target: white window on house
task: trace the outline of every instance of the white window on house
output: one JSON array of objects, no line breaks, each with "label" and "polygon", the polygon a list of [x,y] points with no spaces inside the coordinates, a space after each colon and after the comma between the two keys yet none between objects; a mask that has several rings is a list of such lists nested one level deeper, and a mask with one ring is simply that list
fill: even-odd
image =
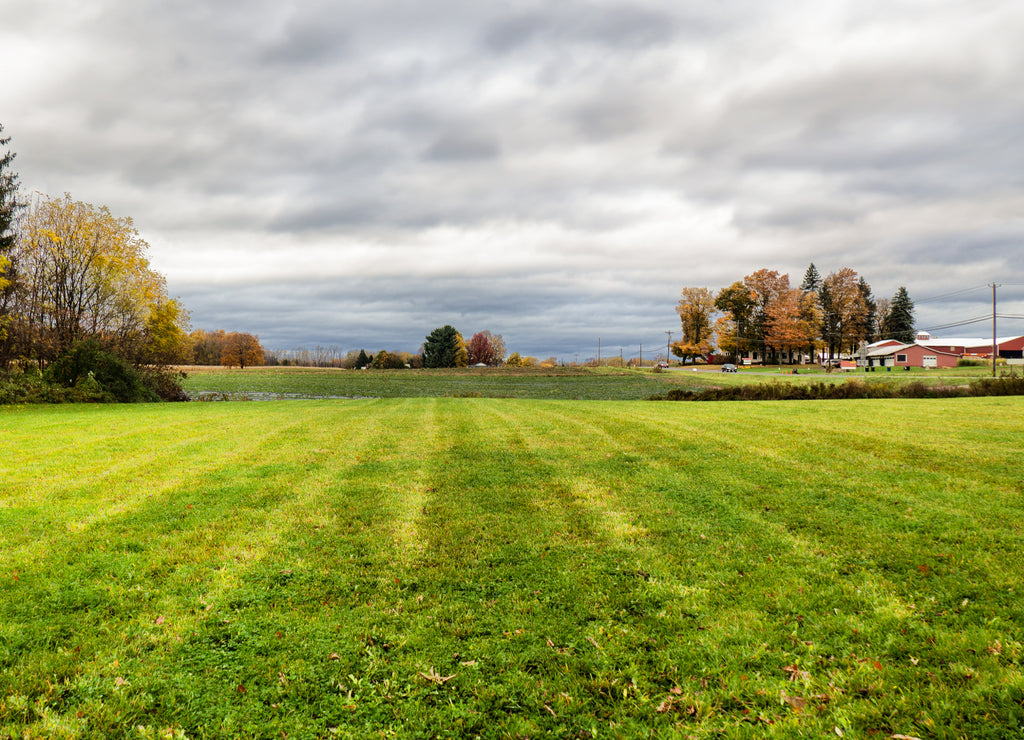
[{"label": "white window on house", "polygon": [[896,357],[896,362],[901,363],[906,363],[907,361],[907,355],[905,354],[897,354]]}]

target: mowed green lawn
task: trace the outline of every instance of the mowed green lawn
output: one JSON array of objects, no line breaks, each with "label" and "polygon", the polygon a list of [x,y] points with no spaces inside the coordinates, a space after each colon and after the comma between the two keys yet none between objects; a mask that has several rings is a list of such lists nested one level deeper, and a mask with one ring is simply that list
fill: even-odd
[{"label": "mowed green lawn", "polygon": [[0,737],[689,737],[1006,738],[1024,735],[1024,530],[1024,399],[1014,398],[936,400],[692,404],[443,398],[312,402],[0,408]]}]

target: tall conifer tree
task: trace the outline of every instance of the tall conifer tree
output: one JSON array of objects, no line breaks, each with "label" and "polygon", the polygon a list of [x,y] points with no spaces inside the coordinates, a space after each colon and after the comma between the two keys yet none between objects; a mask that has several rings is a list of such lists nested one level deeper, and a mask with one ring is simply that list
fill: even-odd
[{"label": "tall conifer tree", "polygon": [[805,274],[801,286],[801,290],[809,292],[817,293],[822,283],[822,278],[813,262],[809,264]]},{"label": "tall conifer tree", "polygon": [[886,334],[891,338],[906,343],[912,343],[915,337],[914,314],[914,303],[910,298],[905,287],[901,285],[892,298],[888,315],[885,322]]},{"label": "tall conifer tree", "polygon": [[18,176],[11,168],[15,155],[12,151],[3,151],[10,141],[10,137],[2,137],[4,125],[0,124],[0,369],[5,368],[12,356],[11,323],[12,306],[14,299],[14,265],[10,257],[17,239],[14,227],[19,211],[25,206],[19,196]]}]

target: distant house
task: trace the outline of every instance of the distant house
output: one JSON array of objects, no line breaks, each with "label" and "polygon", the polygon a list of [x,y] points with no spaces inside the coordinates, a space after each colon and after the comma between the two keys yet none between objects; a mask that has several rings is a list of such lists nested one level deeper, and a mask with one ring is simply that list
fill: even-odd
[{"label": "distant house", "polygon": [[767,357],[758,350],[745,350],[739,354],[739,363],[745,365],[784,364],[806,364],[812,362],[812,357],[801,350],[775,350],[769,347]]}]

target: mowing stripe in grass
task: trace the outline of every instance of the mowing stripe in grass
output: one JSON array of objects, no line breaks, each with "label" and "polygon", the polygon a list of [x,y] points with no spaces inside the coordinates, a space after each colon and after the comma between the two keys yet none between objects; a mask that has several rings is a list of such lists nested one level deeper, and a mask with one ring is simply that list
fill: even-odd
[{"label": "mowing stripe in grass", "polygon": [[[1019,400],[940,402],[674,405],[433,399],[423,400],[153,407],[122,415],[115,409],[69,414],[77,441],[122,450],[118,463],[135,481],[110,474],[108,492],[40,455],[43,436],[14,444],[19,470],[0,469],[20,490],[0,493],[0,547],[0,722],[16,733],[127,736],[173,726],[192,737],[359,736],[378,731],[395,736],[473,735],[776,736],[815,734],[1007,737],[1024,722],[1022,656],[1020,472],[1011,464],[1024,439],[1013,422],[979,423],[994,410],[1019,415]],[[0,416],[2,430],[46,428],[61,411],[23,412]],[[47,475],[66,475],[64,502],[47,510]],[[867,422],[862,428],[830,429],[855,412]],[[74,524],[91,503],[104,515]],[[17,529],[45,515],[50,527]],[[15,581],[6,552],[20,553]],[[881,427],[899,410],[900,431]],[[952,449],[980,469],[957,465]]]}]

